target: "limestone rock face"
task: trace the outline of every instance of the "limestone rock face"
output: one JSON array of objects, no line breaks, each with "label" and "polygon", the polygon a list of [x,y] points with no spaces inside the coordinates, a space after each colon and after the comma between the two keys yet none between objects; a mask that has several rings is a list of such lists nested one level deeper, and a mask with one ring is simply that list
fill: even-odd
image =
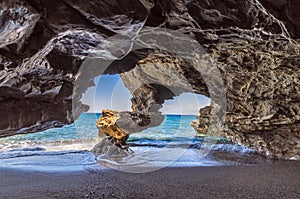
[{"label": "limestone rock face", "polygon": [[[300,158],[300,89],[299,4],[299,0],[208,0],[204,1],[192,0],[92,0],[88,1],[54,0],[2,0],[0,7],[0,137],[23,133],[34,132],[71,123],[89,107],[79,102],[84,92],[93,85],[93,79],[100,74],[121,74],[122,80],[133,96],[132,103],[132,113],[118,113],[123,116],[118,119],[120,125],[129,124],[131,129],[141,129],[157,125],[162,121],[162,116],[158,111],[164,101],[185,92],[192,92],[214,98],[211,108],[226,106],[225,126],[219,133],[235,142],[249,146],[270,157],[289,158]],[[212,82],[214,72],[205,62],[198,64],[196,44],[202,47],[205,52],[200,59],[210,58],[223,82]],[[181,49],[182,57],[167,48],[176,44],[182,42]],[[221,86],[226,92],[226,103],[222,103]],[[178,32],[169,36],[158,28]],[[142,48],[133,48],[131,41],[138,41]],[[180,34],[190,38],[191,43],[183,45],[185,40]],[[149,35],[157,35],[161,33],[167,37],[153,37]],[[95,54],[94,59],[87,59],[91,54]],[[162,49],[159,44],[163,44],[166,48]],[[212,76],[207,77],[205,71]],[[158,44],[156,40],[164,41]],[[191,49],[195,51],[185,51]]]}]

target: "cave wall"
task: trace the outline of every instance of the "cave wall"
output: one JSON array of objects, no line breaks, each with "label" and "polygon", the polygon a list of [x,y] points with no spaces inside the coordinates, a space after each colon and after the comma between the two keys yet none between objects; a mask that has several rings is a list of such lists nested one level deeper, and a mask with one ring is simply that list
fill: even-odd
[{"label": "cave wall", "polygon": [[[183,92],[193,92],[211,97],[207,81],[191,61],[173,54],[165,50],[158,50],[155,45],[147,44],[141,49],[129,53],[128,43],[139,37],[141,29],[147,27],[155,32],[158,27],[176,31],[196,42],[205,50],[220,73],[226,92],[226,122],[224,128],[220,133],[235,142],[249,146],[267,156],[285,158],[300,158],[300,112],[299,21],[298,7],[300,3],[296,0],[282,0],[278,1],[262,0],[208,0],[204,1],[168,0],[108,0],[73,1],[65,0],[4,0],[0,4],[0,115],[2,119],[0,123],[0,137],[23,133],[34,132],[71,123],[83,112],[87,110],[87,106],[80,103],[80,98],[87,88],[93,85],[93,78],[102,74],[121,74],[123,82],[133,95],[133,110],[137,112],[149,111],[156,112],[165,99],[170,99],[173,95],[165,95],[164,89],[155,88],[152,83],[167,86],[176,96]],[[154,90],[149,99],[143,94],[143,88],[149,88],[150,84]],[[96,51],[100,57],[94,60],[87,60],[87,56]],[[84,80],[78,85],[78,79]],[[84,72],[88,67],[89,73]]]}]

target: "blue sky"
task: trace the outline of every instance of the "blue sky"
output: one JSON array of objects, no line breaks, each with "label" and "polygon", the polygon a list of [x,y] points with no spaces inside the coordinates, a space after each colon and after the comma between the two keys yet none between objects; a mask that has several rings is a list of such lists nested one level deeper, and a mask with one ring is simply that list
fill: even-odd
[{"label": "blue sky", "polygon": [[[104,75],[97,77],[94,81],[96,86],[89,88],[87,92],[83,95],[82,102],[85,104],[89,104],[90,108],[89,112],[100,112],[104,109],[108,109],[120,111],[125,110],[130,110],[131,104],[130,97],[131,99],[131,94],[124,85],[119,75]],[[193,115],[197,114],[200,108],[206,106],[210,104],[210,99],[204,96],[190,93],[184,93],[179,96],[171,100],[167,100],[165,101],[161,110],[164,114],[174,114]]]}]

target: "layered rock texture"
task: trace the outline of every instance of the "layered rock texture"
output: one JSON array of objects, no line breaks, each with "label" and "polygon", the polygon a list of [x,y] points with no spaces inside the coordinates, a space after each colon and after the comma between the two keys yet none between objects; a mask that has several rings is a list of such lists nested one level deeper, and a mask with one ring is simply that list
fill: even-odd
[{"label": "layered rock texture", "polygon": [[[71,123],[83,112],[89,109],[79,101],[83,94],[92,85],[95,77],[102,74],[121,74],[122,79],[133,96],[131,113],[124,113],[120,125],[131,123],[141,129],[160,124],[161,118],[159,110],[164,101],[185,92],[191,92],[207,96],[212,99],[211,116],[225,121],[218,133],[236,142],[250,147],[269,157],[288,158],[300,158],[300,59],[299,49],[300,27],[299,0],[204,0],[92,0],[88,1],[70,0],[2,0],[0,6],[0,137],[23,133],[34,132]],[[132,45],[137,40],[138,48]],[[201,55],[198,46],[202,48]]]},{"label": "layered rock texture", "polygon": [[96,124],[96,125],[98,129],[98,135],[100,138],[104,138],[107,136],[111,138],[117,145],[121,147],[125,145],[126,143],[127,138],[130,135],[123,130],[117,125],[117,121],[120,117],[120,115],[118,112],[107,110],[103,110],[102,113],[102,115],[98,120]]},{"label": "layered rock texture", "polygon": [[208,131],[210,123],[211,111],[211,110],[210,106],[208,106],[201,109],[200,108],[199,114],[195,117],[197,117],[196,120],[195,120],[191,122],[191,126],[195,129],[195,131],[201,134],[203,134],[205,135],[209,133]]}]

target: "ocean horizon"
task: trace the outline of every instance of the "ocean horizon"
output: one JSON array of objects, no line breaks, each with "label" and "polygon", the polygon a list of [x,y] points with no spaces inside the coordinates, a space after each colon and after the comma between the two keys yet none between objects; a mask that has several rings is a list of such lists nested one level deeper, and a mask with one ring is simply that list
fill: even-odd
[{"label": "ocean horizon", "polygon": [[[98,130],[96,127],[96,122],[102,113],[83,113],[73,124],[64,126],[60,128],[53,128],[40,132],[29,134],[22,134],[4,138],[0,138],[0,167],[51,172],[84,170],[94,168],[100,161],[104,162],[109,159],[110,163],[113,160],[106,157],[97,158],[90,152],[96,144],[101,141],[98,137]],[[205,139],[204,135],[198,136],[190,124],[197,117],[193,115],[171,115],[167,114],[160,126],[150,128],[138,133],[131,134],[127,142],[130,150],[134,152],[134,157],[148,158],[157,165],[163,162],[164,165],[180,167],[201,166],[214,166],[228,164],[236,164],[235,162],[229,161],[222,161],[214,159],[212,156],[202,156],[199,152]],[[254,154],[252,150],[246,148],[238,145],[233,145],[226,139],[221,137],[217,137],[218,143],[210,150],[223,152],[226,151],[227,155],[238,152],[241,156],[247,154],[252,156]],[[172,160],[168,159],[172,156]]]}]

